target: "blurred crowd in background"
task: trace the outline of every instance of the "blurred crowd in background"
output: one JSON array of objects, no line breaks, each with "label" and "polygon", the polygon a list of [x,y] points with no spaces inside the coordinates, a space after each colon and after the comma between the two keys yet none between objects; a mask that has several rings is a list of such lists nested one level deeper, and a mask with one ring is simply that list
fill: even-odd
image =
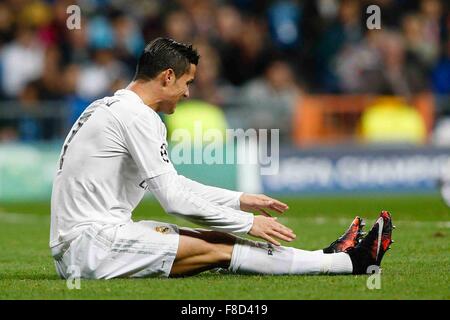
[{"label": "blurred crowd in background", "polygon": [[[450,25],[449,2],[442,0],[283,0],[279,1],[259,0],[135,0],[2,0],[0,6],[0,141],[28,141],[60,139],[66,135],[67,129],[91,101],[125,87],[133,77],[136,62],[146,43],[158,36],[166,36],[182,42],[194,43],[201,56],[196,79],[191,90],[191,97],[223,108],[234,126],[249,127],[281,128],[284,139],[289,139],[292,113],[305,94],[373,94],[402,96],[407,99],[418,93],[429,92],[436,96],[436,117],[450,116]],[[376,3],[381,9],[381,30],[368,30],[366,7]],[[65,24],[69,16],[66,9],[76,3],[81,9],[81,29],[69,30]]]}]

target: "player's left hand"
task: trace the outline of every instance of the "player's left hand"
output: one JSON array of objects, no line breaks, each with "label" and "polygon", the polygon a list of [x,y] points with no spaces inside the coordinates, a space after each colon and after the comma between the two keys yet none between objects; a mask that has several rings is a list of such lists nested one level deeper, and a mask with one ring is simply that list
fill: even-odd
[{"label": "player's left hand", "polygon": [[270,217],[271,215],[266,210],[272,210],[277,212],[281,214],[290,208],[286,204],[262,194],[251,194],[243,193],[240,198],[240,206],[241,210],[249,212],[255,211],[259,211],[264,215]]}]

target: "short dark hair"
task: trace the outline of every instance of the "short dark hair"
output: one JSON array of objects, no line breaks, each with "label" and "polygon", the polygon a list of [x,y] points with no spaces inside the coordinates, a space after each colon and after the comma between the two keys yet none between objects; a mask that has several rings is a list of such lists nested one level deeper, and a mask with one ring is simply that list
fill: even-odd
[{"label": "short dark hair", "polygon": [[139,59],[135,73],[134,80],[150,80],[156,77],[161,72],[169,68],[173,69],[176,77],[180,76],[189,71],[190,65],[191,64],[197,65],[200,57],[196,50],[189,44],[180,43],[172,39],[159,37],[150,42],[145,48]]}]

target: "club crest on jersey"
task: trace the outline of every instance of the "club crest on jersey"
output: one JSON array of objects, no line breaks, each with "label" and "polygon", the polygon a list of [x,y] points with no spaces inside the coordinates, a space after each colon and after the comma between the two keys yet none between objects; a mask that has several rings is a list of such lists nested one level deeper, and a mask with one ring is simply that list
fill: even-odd
[{"label": "club crest on jersey", "polygon": [[160,148],[160,154],[161,156],[163,161],[167,163],[169,163],[169,161],[167,149],[167,144],[165,143],[163,143]]},{"label": "club crest on jersey", "polygon": [[159,226],[155,227],[155,229],[158,233],[159,232],[163,234],[166,234],[170,232],[170,228],[166,226]]}]

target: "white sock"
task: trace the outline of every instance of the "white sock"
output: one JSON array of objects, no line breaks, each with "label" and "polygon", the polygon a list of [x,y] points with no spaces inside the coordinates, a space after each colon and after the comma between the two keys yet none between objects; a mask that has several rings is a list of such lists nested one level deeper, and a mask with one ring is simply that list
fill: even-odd
[{"label": "white sock", "polygon": [[236,273],[277,274],[345,274],[352,273],[353,269],[351,259],[347,253],[324,254],[321,250],[311,251],[302,250],[290,247],[276,246],[266,243],[258,242],[241,238],[238,238],[233,249],[229,270]]}]

